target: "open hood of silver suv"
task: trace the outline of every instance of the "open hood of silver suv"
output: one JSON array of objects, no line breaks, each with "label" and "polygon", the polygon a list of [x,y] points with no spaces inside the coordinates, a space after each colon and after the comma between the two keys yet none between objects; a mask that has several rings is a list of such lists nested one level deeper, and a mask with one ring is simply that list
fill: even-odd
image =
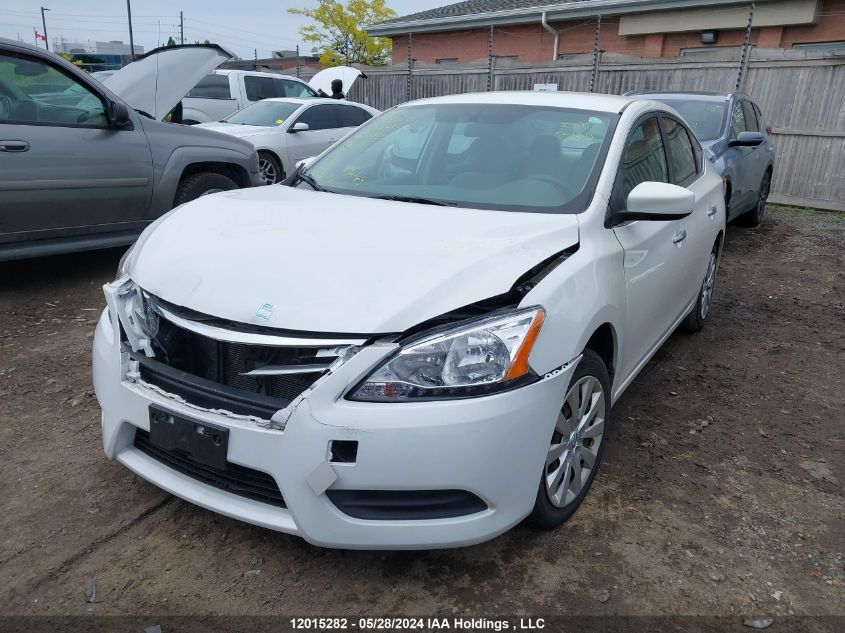
[{"label": "open hood of silver suv", "polygon": [[219,65],[234,56],[231,52],[218,45],[187,45],[157,48],[147,53],[102,81],[113,92],[123,99],[130,107],[157,120],[164,118],[178,103],[202,78]]}]

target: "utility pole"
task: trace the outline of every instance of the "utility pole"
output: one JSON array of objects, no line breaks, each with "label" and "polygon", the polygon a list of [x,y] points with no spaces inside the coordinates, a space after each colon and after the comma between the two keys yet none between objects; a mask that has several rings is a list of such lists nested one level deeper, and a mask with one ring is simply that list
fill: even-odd
[{"label": "utility pole", "polygon": [[601,56],[601,50],[599,46],[601,23],[601,15],[599,15],[597,21],[594,39],[593,64],[589,88],[589,92],[593,93],[595,91]]},{"label": "utility pole", "polygon": [[45,47],[49,52],[49,45],[46,23],[45,15],[45,11],[49,11],[50,9],[44,7],[40,7],[41,11],[42,21],[42,26],[44,31],[43,36],[44,34]]},{"label": "utility pole", "polygon": [[752,2],[749,9],[748,20],[744,38],[744,42],[741,51],[740,59],[735,86],[736,91],[740,91],[744,83],[745,76],[750,56],[750,41],[752,29],[753,15],[756,3]]},{"label": "utility pole", "polygon": [[493,43],[493,27],[492,24],[489,28],[488,39],[488,68],[487,87],[487,91],[492,91],[494,88],[494,66]]},{"label": "utility pole", "polygon": [[180,44],[184,45],[184,20],[183,11],[180,10]]},{"label": "utility pole", "polygon": [[300,53],[300,49],[298,44],[297,43],[296,50],[296,59],[297,57],[296,74],[297,78],[301,78],[301,72]]},{"label": "utility pole", "polygon": [[413,59],[413,33],[408,33],[408,58],[407,62],[408,68],[408,78],[406,96],[406,101],[411,101],[412,92]]},{"label": "utility pole", "polygon": [[258,48],[254,49],[254,70],[256,71],[258,70],[257,57],[257,49]]},{"label": "utility pole", "polygon": [[132,26],[131,9],[131,0],[127,0],[127,11],[129,32],[130,44],[130,53],[131,61],[134,61],[135,57],[134,41],[133,34]]}]

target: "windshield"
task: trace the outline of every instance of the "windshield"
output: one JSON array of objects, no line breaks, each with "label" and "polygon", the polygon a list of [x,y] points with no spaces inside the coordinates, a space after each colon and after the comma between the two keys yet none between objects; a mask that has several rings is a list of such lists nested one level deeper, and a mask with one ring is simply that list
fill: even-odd
[{"label": "windshield", "polygon": [[271,101],[260,101],[248,106],[224,119],[224,121],[228,123],[257,126],[274,127],[284,124],[287,119],[297,110],[301,107],[300,103],[275,102]]},{"label": "windshield", "polygon": [[663,99],[663,102],[677,110],[692,129],[700,141],[707,141],[715,139],[721,135],[726,109],[726,102],[689,100]]},{"label": "windshield", "polygon": [[309,175],[322,188],[334,192],[373,197],[417,199],[464,207],[543,212],[573,213],[583,211],[590,199],[617,119],[616,115],[564,108],[497,104],[422,104],[396,108],[376,117],[334,147],[308,169]]}]

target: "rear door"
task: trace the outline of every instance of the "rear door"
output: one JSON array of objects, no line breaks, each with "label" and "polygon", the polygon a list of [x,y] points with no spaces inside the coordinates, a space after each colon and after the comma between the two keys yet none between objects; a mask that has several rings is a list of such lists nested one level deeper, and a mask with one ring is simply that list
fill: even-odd
[{"label": "rear door", "polygon": [[291,126],[297,123],[304,123],[310,126],[308,130],[288,134],[288,142],[289,154],[295,162],[321,153],[340,138],[341,133],[338,109],[343,106],[324,102],[311,105],[301,112]]},{"label": "rear door", "polygon": [[341,138],[373,117],[367,110],[351,103],[339,103],[335,106],[338,108],[339,130],[339,137]]},{"label": "rear door", "polygon": [[[684,241],[687,234],[685,220],[664,221],[633,221],[614,227],[614,232],[624,251],[624,270],[627,292],[627,314],[624,339],[626,348],[619,375],[628,376],[654,348],[680,317],[688,302]],[[619,167],[610,204],[614,210],[624,209],[628,194],[641,182],[669,182],[669,173],[664,142],[657,115],[651,113],[638,121],[629,137]]]},{"label": "rear door", "polygon": [[16,51],[0,50],[0,219],[0,243],[97,232],[135,229],[144,226],[152,191],[152,162],[149,144],[139,123],[132,129],[110,129],[105,116],[105,97],[61,67],[39,57]]}]

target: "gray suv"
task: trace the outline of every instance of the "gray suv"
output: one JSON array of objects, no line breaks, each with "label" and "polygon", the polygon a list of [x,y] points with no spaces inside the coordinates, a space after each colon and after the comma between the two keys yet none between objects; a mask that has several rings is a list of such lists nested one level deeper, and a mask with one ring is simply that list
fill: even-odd
[{"label": "gray suv", "polygon": [[0,39],[0,261],[130,244],[149,223],[177,205],[205,194],[260,184],[257,155],[249,142],[214,132],[163,121],[196,81],[232,54],[217,46],[188,46],[154,50],[100,82],[58,56],[19,42]]},{"label": "gray suv", "polygon": [[724,184],[728,222],[736,219],[741,225],[756,227],[762,223],[767,199],[770,191],[774,162],[774,150],[771,140],[772,129],[765,120],[760,108],[743,92],[723,93],[681,92],[650,93],[637,91],[626,94],[636,94],[665,103],[679,112],[689,125],[703,146],[712,152],[712,161],[722,176]]}]

